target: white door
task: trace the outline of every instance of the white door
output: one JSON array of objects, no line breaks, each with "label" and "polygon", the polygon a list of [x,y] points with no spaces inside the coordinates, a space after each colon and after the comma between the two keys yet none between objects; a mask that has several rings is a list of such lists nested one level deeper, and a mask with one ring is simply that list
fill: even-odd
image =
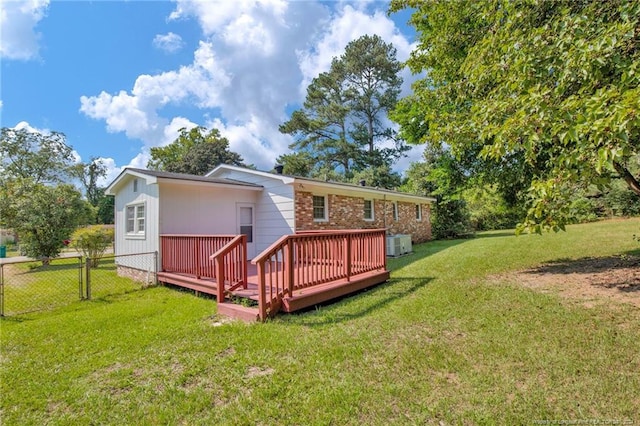
[{"label": "white door", "polygon": [[253,258],[256,255],[255,250],[255,211],[254,204],[244,203],[237,203],[237,234],[245,234],[247,237],[247,256],[249,260]]}]

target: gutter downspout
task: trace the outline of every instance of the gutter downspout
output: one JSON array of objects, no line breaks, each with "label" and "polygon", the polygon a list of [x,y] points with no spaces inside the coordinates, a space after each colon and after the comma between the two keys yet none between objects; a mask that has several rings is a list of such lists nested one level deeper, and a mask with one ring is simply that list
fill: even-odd
[{"label": "gutter downspout", "polygon": [[386,204],[386,194],[383,194],[383,208],[384,212],[383,217],[383,226],[385,230],[385,233],[388,234],[388,231],[386,223],[386,217],[387,213]]}]

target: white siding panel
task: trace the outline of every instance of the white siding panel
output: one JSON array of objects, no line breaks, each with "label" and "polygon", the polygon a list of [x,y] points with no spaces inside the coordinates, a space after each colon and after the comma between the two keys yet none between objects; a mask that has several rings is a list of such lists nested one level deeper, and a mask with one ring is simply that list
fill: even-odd
[{"label": "white siding panel", "polygon": [[257,184],[263,186],[264,190],[259,194],[256,206],[256,249],[258,253],[264,250],[283,235],[293,234],[294,230],[294,213],[293,188],[275,177],[260,176],[250,173],[245,173],[240,171],[226,170],[217,177],[222,177]]},{"label": "white siding panel", "polygon": [[190,186],[164,183],[161,188],[160,217],[160,234],[236,234],[236,203],[257,203],[259,193],[254,191],[202,186]]},{"label": "white siding panel", "polygon": [[[130,176],[123,189],[119,191],[115,198],[115,255],[139,253],[159,251],[158,224],[158,187],[154,184],[148,186],[144,178],[137,178],[137,191],[133,192],[133,184],[134,178]],[[144,237],[131,238],[126,235],[126,206],[133,204],[139,204],[144,202],[145,208],[145,230]],[[116,263],[134,268],[138,267],[139,259],[123,257],[118,259]]]}]

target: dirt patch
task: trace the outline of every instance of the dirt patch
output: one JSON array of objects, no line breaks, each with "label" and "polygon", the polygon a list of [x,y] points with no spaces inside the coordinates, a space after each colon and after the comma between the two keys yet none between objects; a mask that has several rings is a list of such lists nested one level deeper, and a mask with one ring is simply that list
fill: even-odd
[{"label": "dirt patch", "polygon": [[542,266],[499,277],[509,281],[518,283],[527,287],[543,291],[556,292],[564,297],[582,300],[586,306],[593,306],[604,301],[628,303],[640,308],[640,256],[621,255],[601,258],[586,258],[575,260],[562,260],[541,265]]},{"label": "dirt patch", "polygon": [[271,368],[264,368],[253,366],[249,367],[244,377],[247,378],[251,378],[272,375],[275,371],[275,370]]}]

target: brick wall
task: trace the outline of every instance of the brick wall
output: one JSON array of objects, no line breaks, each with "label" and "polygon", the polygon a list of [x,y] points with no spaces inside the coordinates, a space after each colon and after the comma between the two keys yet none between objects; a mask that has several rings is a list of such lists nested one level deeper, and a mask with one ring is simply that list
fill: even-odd
[{"label": "brick wall", "polygon": [[322,222],[316,222],[313,218],[313,195],[322,195],[301,191],[295,191],[295,218],[297,231],[308,230],[355,229],[373,229],[386,228],[390,234],[411,234],[413,243],[420,243],[431,239],[430,204],[422,204],[422,220],[418,221],[416,217],[416,203],[398,202],[398,221],[393,220],[393,201],[374,200],[374,220],[364,220],[364,198],[330,194],[326,197],[328,205],[328,221]]},{"label": "brick wall", "polygon": [[152,285],[156,283],[156,273],[121,265],[117,265],[117,275],[119,276],[128,278],[145,286]]}]

